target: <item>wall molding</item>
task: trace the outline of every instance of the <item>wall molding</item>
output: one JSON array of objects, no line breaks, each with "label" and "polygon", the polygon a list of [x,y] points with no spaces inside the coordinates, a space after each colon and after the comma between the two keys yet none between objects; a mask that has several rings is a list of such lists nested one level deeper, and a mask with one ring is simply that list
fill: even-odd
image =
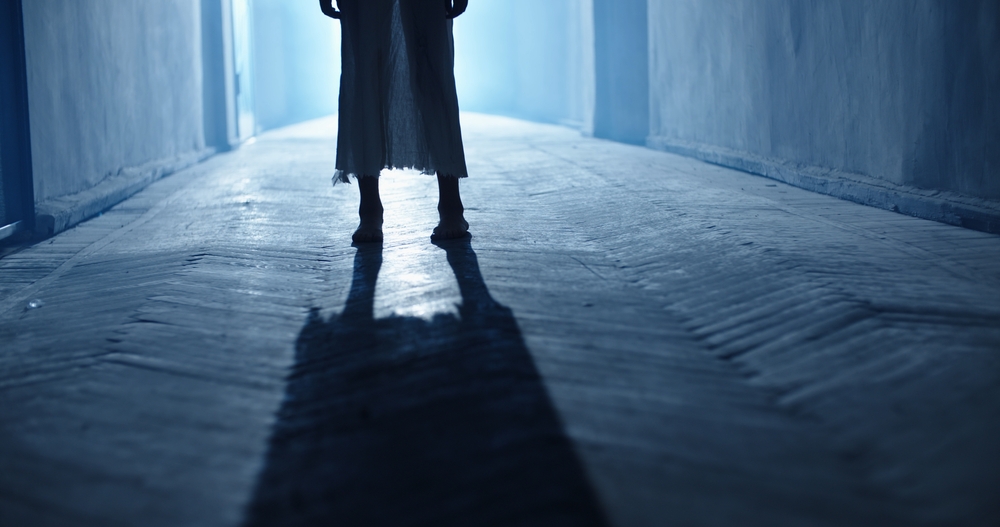
[{"label": "wall molding", "polygon": [[807,190],[882,209],[989,233],[1000,234],[1000,201],[975,198],[952,192],[921,189],[892,183],[867,176],[837,170],[799,164],[726,148],[679,140],[663,136],[648,136],[646,143],[650,148],[677,154],[779,181]]},{"label": "wall molding", "polygon": [[135,194],[153,182],[164,177],[194,165],[215,154],[215,148],[208,148],[132,167],[122,168],[93,187],[78,193],[45,200],[35,205],[35,234],[39,239],[52,236],[68,229],[107,210]]}]

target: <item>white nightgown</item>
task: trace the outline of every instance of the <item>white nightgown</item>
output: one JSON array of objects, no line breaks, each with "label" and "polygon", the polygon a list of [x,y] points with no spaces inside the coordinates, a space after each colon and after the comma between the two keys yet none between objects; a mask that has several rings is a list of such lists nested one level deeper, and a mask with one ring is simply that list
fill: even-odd
[{"label": "white nightgown", "polygon": [[383,168],[412,168],[424,173],[458,177],[467,177],[454,75],[454,53],[451,20],[447,19],[443,0],[339,0],[342,28],[342,67],[336,171],[335,181],[349,181],[349,176],[378,176]]}]

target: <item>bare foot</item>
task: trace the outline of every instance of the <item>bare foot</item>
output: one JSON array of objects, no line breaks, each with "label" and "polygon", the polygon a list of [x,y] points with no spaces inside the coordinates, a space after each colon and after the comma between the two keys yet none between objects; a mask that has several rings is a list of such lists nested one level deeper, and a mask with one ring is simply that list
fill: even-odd
[{"label": "bare foot", "polygon": [[377,225],[362,222],[352,236],[352,242],[357,243],[379,242],[383,241],[383,235],[380,223]]},{"label": "bare foot", "polygon": [[458,178],[443,176],[438,174],[439,202],[438,207],[440,222],[434,229],[431,236],[431,241],[436,241],[462,238],[468,236],[469,225],[464,216],[464,208],[460,195]]},{"label": "bare foot", "polygon": [[364,212],[360,213],[361,219],[359,226],[352,236],[352,240],[356,243],[377,242],[383,241],[382,225],[383,223],[383,216],[381,211],[373,211],[369,212]]},{"label": "bare foot", "polygon": [[439,211],[440,219],[438,226],[433,229],[431,239],[436,241],[440,240],[455,239],[466,237],[469,233],[469,224],[464,218],[463,210],[452,212]]},{"label": "bare foot", "polygon": [[364,176],[358,179],[361,196],[361,203],[359,209],[360,222],[359,226],[352,236],[352,242],[357,243],[382,242],[383,238],[382,228],[383,222],[383,207],[380,199],[378,185],[378,177]]}]

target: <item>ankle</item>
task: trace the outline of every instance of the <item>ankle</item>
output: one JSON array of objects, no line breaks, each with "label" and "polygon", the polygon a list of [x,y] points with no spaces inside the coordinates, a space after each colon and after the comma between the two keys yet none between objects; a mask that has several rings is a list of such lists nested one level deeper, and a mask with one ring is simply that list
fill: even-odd
[{"label": "ankle", "polygon": [[384,211],[382,206],[379,202],[375,204],[370,204],[362,205],[359,209],[359,216],[363,219],[382,219]]},{"label": "ankle", "polygon": [[437,207],[439,214],[460,214],[464,213],[464,208],[463,203],[460,202],[456,203],[439,203]]}]

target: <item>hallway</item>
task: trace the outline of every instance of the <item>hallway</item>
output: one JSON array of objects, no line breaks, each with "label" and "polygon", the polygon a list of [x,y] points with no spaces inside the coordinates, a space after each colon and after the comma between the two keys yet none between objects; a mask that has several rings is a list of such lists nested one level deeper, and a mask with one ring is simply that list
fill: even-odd
[{"label": "hallway", "polygon": [[434,178],[391,173],[382,182],[387,216],[383,249],[350,247],[358,200],[355,186],[331,186],[336,118],[326,118],[268,132],[251,144],[158,181],[99,217],[0,260],[0,435],[0,525],[205,525],[313,525],[340,517],[362,524],[415,525],[995,525],[1000,519],[1000,356],[1000,237],[871,208],[669,153],[585,137],[567,128],[467,113],[463,123],[471,178],[462,183],[473,239],[435,246],[427,238],[436,221]]}]

